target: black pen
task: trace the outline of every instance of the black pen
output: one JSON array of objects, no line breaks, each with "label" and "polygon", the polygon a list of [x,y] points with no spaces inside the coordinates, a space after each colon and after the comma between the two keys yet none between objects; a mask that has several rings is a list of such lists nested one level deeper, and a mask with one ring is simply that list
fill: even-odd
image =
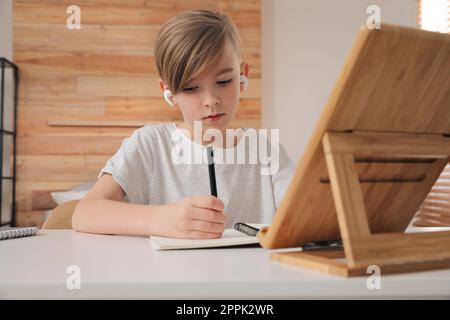
[{"label": "black pen", "polygon": [[259,230],[260,229],[251,226],[247,224],[240,222],[234,224],[234,229],[235,229],[249,236],[256,236],[256,235]]},{"label": "black pen", "polygon": [[217,191],[215,174],[214,161],[214,155],[212,146],[208,146],[210,147],[207,147],[207,153],[208,165],[209,177],[210,183],[211,195],[216,197],[217,199]]},{"label": "black pen", "polygon": [[343,248],[343,245],[342,240],[326,240],[322,241],[315,241],[309,242],[303,245],[302,250],[305,251],[315,250],[328,249],[339,249]]}]

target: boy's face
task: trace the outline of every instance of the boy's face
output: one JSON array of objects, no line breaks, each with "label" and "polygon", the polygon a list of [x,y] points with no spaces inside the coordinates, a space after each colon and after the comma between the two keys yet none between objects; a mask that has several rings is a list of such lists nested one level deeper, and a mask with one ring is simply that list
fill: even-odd
[{"label": "boy's face", "polygon": [[[184,119],[184,128],[189,130],[192,134],[194,126],[194,121],[201,121],[203,131],[212,128],[218,129],[224,132],[230,122],[234,119],[239,103],[239,95],[243,88],[239,81],[241,73],[247,77],[249,65],[246,62],[241,65],[238,57],[232,46],[227,44],[221,57],[218,63],[201,78],[195,79],[191,81],[174,96],[175,105],[179,106]],[[164,84],[160,80],[161,89],[165,88]]]}]

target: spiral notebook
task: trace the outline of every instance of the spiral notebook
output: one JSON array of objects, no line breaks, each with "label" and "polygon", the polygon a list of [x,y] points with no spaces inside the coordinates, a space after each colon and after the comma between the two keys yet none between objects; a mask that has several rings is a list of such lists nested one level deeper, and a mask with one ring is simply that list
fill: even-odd
[{"label": "spiral notebook", "polygon": [[3,240],[17,238],[22,237],[33,236],[37,234],[39,230],[37,227],[2,227],[4,228],[0,228],[0,240]]}]

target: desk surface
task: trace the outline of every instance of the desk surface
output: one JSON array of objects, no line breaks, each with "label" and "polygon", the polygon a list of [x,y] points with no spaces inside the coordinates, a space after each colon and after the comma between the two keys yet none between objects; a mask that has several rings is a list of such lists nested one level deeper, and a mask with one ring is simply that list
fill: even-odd
[{"label": "desk surface", "polygon": [[[44,230],[37,236],[0,241],[0,299],[89,299],[94,298],[117,299],[216,299],[265,298],[269,299],[286,298],[401,298],[450,298],[450,269],[395,275],[381,275],[381,290],[369,290],[366,285],[368,277],[346,279],[327,275],[314,271],[274,262],[269,259],[270,251],[257,247],[164,251],[157,252],[152,249],[148,237],[112,236],[80,233],[69,230]],[[81,288],[69,290],[66,283],[71,274],[66,271],[71,264],[80,267]]]}]

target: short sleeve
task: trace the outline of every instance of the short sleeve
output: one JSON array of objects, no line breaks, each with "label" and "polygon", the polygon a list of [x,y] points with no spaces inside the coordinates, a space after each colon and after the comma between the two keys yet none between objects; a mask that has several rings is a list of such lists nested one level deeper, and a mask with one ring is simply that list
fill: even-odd
[{"label": "short sleeve", "polygon": [[114,180],[118,183],[125,193],[129,203],[144,204],[148,204],[150,191],[150,179],[152,171],[152,166],[153,162],[151,158],[151,151],[146,139],[145,131],[141,128],[134,131],[132,135],[123,140],[120,147],[117,151],[107,162],[98,175],[98,180],[105,173],[111,174]]}]

